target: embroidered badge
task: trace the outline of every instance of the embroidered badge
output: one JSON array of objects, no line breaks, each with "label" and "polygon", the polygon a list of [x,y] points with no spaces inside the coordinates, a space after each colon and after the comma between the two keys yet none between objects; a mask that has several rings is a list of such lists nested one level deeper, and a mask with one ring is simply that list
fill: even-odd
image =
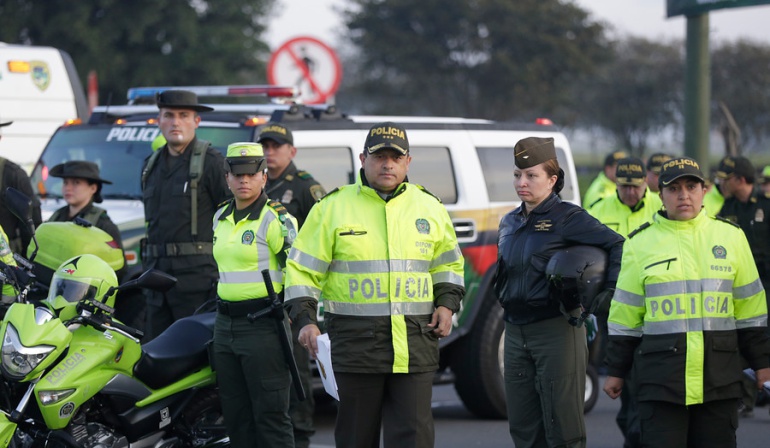
[{"label": "embroidered badge", "polygon": [[762,208],[756,210],[754,220],[755,222],[760,223],[764,222],[764,212]]},{"label": "embroidered badge", "polygon": [[325,194],[325,191],[322,186],[318,185],[315,185],[310,187],[310,192],[313,198],[317,201],[321,199]]},{"label": "embroidered badge", "polygon": [[415,224],[416,224],[417,231],[422,234],[429,234],[430,232],[430,226],[429,222],[425,219],[420,218],[416,220]]},{"label": "embroidered badge", "polygon": [[534,230],[537,231],[550,231],[553,224],[551,223],[549,219],[545,219],[547,220],[541,220],[537,222],[534,226]]},{"label": "embroidered badge", "polygon": [[286,190],[280,200],[280,202],[287,204],[291,202],[293,198],[293,191],[291,190]]},{"label": "embroidered badge", "polygon": [[712,248],[712,252],[715,258],[718,259],[725,259],[726,257],[726,250],[723,246],[717,245]]},{"label": "embroidered badge", "polygon": [[255,233],[251,230],[247,230],[243,233],[242,238],[242,244],[247,245],[251,245],[255,238]]}]

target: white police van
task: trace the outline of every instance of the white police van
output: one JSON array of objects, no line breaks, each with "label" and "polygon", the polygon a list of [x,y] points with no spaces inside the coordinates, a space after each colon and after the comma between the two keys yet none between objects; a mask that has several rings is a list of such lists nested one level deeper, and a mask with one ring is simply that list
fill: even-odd
[{"label": "white police van", "polygon": [[[202,98],[212,94],[220,96],[228,91],[263,95],[281,99],[283,104],[210,104],[216,111],[203,113],[197,135],[223,151],[230,142],[256,140],[259,125],[269,121],[280,121],[292,130],[298,151],[295,162],[298,167],[308,171],[329,191],[337,186],[354,182],[360,169],[359,155],[371,124],[391,120],[406,127],[412,158],[407,178],[412,182],[421,184],[442,200],[450,214],[466,261],[465,279],[467,291],[450,336],[441,340],[441,370],[437,378],[453,381],[461,399],[475,415],[498,419],[506,414],[502,374],[503,315],[490,285],[496,262],[498,225],[501,217],[521,203],[513,187],[513,148],[518,140],[529,136],[554,137],[559,164],[565,171],[565,186],[560,195],[564,200],[580,204],[579,190],[571,151],[566,136],[549,122],[527,123],[504,123],[480,119],[444,117],[374,116],[345,116],[333,106],[303,106],[284,101],[292,89],[260,86],[213,87],[177,87],[194,91]],[[153,99],[158,87],[130,90],[129,99],[135,104],[96,108],[88,124],[63,127],[53,136],[32,173],[46,211],[61,206],[61,179],[47,177],[49,167],[67,160],[85,159],[98,163],[103,177],[114,182],[103,186],[103,205],[121,230],[130,262],[138,272],[137,242],[144,235],[144,221],[140,187],[141,162],[151,153],[150,143],[158,134],[156,105],[139,105],[143,98]],[[594,388],[586,393],[596,400],[596,382],[589,382]]]}]

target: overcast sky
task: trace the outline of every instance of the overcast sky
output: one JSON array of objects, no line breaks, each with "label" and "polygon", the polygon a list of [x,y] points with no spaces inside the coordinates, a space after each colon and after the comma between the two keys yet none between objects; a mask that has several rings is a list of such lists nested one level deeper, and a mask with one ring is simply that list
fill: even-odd
[{"label": "overcast sky", "polygon": [[[685,38],[685,19],[681,17],[666,19],[666,0],[576,0],[577,4],[591,12],[596,20],[607,22],[619,33],[639,35],[650,38]],[[299,36],[308,36],[318,38],[333,47],[338,44],[335,29],[339,29],[340,19],[334,8],[345,4],[344,0],[278,0],[266,37],[267,42],[275,49],[288,39]],[[710,13],[711,38],[715,40],[734,40],[740,38],[746,38],[770,43],[770,33],[767,28],[770,23],[770,5],[718,10]]]}]

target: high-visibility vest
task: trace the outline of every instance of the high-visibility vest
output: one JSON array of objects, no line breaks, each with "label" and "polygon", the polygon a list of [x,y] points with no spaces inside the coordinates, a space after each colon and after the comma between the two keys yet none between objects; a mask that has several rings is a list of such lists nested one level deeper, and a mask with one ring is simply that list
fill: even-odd
[{"label": "high-visibility vest", "polygon": [[[763,327],[767,325],[767,309],[764,290],[745,236],[739,227],[709,216],[703,209],[698,216],[688,221],[673,221],[656,214],[652,225],[632,236],[624,245],[621,269],[608,320],[609,336],[652,337],[663,335],[683,335],[686,342],[686,354],[682,357],[684,377],[680,379],[685,384],[684,399],[686,405],[703,403],[705,362],[704,333],[734,331],[746,328]],[[644,377],[644,372],[638,372],[639,377]]]},{"label": "high-visibility vest", "polygon": [[238,301],[267,297],[267,290],[261,272],[268,268],[270,272],[270,277],[276,293],[283,291],[283,266],[280,260],[285,260],[285,255],[296,233],[296,220],[281,207],[279,202],[269,203],[262,207],[259,217],[249,217],[234,223],[233,212],[234,204],[232,199],[216,212],[213,220],[214,230],[213,254],[219,270],[218,295],[224,301]]},{"label": "high-visibility vest", "polygon": [[344,186],[328,194],[312,208],[290,252],[287,268],[286,302],[300,297],[323,298],[324,312],[348,316],[373,317],[390,316],[394,354],[393,373],[408,373],[409,359],[405,316],[432,314],[434,310],[433,284],[445,282],[464,286],[463,269],[464,263],[449,214],[439,200],[415,184],[403,183],[388,201],[383,200],[374,189],[361,184]]}]

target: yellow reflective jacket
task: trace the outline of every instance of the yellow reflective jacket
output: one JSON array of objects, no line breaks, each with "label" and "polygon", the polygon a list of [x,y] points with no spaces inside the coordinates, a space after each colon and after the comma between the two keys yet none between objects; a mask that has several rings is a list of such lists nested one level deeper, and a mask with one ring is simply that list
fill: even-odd
[{"label": "yellow reflective jacket", "polygon": [[[13,253],[11,250],[8,238],[3,229],[0,227],[0,260],[7,265],[12,266],[17,266],[17,265],[13,257]],[[15,288],[9,284],[3,284],[2,289],[2,302],[7,304],[12,302],[16,299],[17,292]]]},{"label": "yellow reflective jacket", "polygon": [[428,325],[435,307],[442,305],[456,313],[464,292],[464,262],[449,215],[439,200],[415,184],[402,183],[387,201],[359,179],[358,183],[342,187],[328,194],[312,208],[291,250],[287,265],[286,302],[296,323],[301,326],[315,322],[315,307],[319,298],[323,297],[325,325],[332,344],[332,360],[335,371],[371,373],[411,373],[435,370],[438,366],[438,342]]},{"label": "yellow reflective jacket", "polygon": [[617,194],[605,197],[597,202],[587,212],[602,223],[624,237],[627,237],[631,232],[639,227],[646,222],[651,221],[655,213],[662,208],[662,203],[660,197],[656,194],[647,189],[645,194],[637,205],[633,208],[631,208],[621,202]]},{"label": "yellow reflective jacket", "polygon": [[608,178],[602,170],[597,176],[587,189],[583,201],[583,207],[589,209],[599,200],[615,193],[617,189],[615,182]]},{"label": "yellow reflective jacket", "polygon": [[264,298],[268,295],[261,271],[269,269],[272,283],[276,293],[283,291],[283,262],[296,232],[296,220],[286,212],[280,203],[274,201],[267,203],[264,192],[251,207],[251,214],[236,223],[233,216],[234,200],[230,200],[215,213],[213,221],[214,231],[213,254],[218,267],[219,275],[217,290],[218,296],[224,301],[237,301]]},{"label": "yellow reflective jacket", "polygon": [[688,221],[675,221],[656,214],[652,224],[627,240],[624,247],[620,273],[609,316],[609,341],[607,357],[609,375],[623,377],[633,367],[638,386],[637,395],[640,401],[657,400],[689,405],[720,399],[737,398],[741,396],[740,384],[742,376],[741,355],[756,369],[770,366],[770,347],[766,333],[767,313],[765,294],[746,239],[741,229],[734,225],[712,217],[702,210],[698,216]]}]

